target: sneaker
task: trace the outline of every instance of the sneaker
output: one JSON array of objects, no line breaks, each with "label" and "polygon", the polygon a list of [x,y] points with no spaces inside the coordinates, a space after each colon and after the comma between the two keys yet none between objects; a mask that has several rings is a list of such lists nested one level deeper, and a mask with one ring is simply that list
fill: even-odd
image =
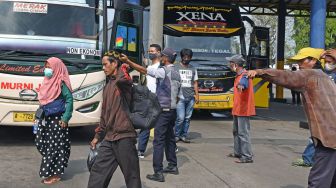
[{"label": "sneaker", "polygon": [[302,158],[298,159],[296,161],[292,162],[292,166],[296,166],[307,167],[313,166],[312,165],[306,164]]},{"label": "sneaker", "polygon": [[155,173],[151,175],[149,174],[145,177],[150,180],[160,182],[164,182],[165,180],[165,179],[162,173]]},{"label": "sneaker", "polygon": [[175,137],[175,141],[176,143],[180,141],[180,137]]},{"label": "sneaker", "polygon": [[176,147],[175,152],[177,153],[179,151],[178,147]]},{"label": "sneaker", "polygon": [[145,157],[143,152],[138,152],[138,157],[142,159],[144,159],[144,157]]},{"label": "sneaker", "polygon": [[181,141],[185,143],[190,143],[191,141],[185,137],[183,137],[182,136]]}]

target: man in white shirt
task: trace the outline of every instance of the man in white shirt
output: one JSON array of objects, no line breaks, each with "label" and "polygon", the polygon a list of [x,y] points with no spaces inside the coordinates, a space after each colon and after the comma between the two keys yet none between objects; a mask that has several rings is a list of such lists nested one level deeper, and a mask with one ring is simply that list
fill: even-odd
[{"label": "man in white shirt", "polygon": [[[161,46],[157,44],[151,44],[148,51],[148,58],[151,62],[151,63],[148,67],[156,68],[157,69],[159,67],[161,58],[160,59],[161,53]],[[139,158],[144,158],[144,153],[145,153],[150,134],[150,130],[141,130],[138,136],[138,154]],[[146,76],[146,84],[148,88],[152,93],[156,93],[157,78],[147,75]]]}]

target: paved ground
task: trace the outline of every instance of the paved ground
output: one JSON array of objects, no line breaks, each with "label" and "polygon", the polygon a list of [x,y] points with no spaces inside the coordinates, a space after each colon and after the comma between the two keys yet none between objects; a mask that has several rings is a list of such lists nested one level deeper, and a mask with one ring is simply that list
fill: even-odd
[{"label": "paved ground", "polygon": [[[150,181],[145,178],[147,173],[152,173],[152,145],[150,144],[145,158],[140,162],[143,187],[157,188],[224,188],[228,187],[237,188],[301,188],[306,187],[309,168],[295,167],[291,166],[292,160],[298,158],[305,147],[308,136],[308,130],[300,129],[298,121],[305,120],[301,107],[286,104],[272,103],[270,110],[258,110],[258,116],[252,120],[252,138],[255,164],[235,164],[232,159],[225,156],[232,151],[232,123],[230,118],[214,118],[201,114],[195,114],[190,129],[191,144],[185,144],[179,143],[178,163],[180,175],[167,175],[165,184]],[[57,187],[64,188],[82,188],[86,187],[89,175],[86,166],[86,160],[88,149],[88,144],[93,135],[94,126],[71,130],[72,142],[71,156],[69,166],[63,177],[63,181],[53,186],[45,186],[41,184],[38,175],[39,165],[41,157],[33,145],[32,129],[20,127],[0,127],[0,188]],[[109,188],[125,188],[123,177],[119,168],[112,179]]]}]

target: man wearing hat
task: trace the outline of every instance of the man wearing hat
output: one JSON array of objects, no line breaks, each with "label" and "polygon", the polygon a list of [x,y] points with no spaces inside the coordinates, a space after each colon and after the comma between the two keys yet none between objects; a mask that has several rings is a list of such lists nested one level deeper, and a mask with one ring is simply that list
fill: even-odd
[{"label": "man wearing hat", "polygon": [[247,71],[243,67],[245,63],[244,58],[240,55],[233,55],[235,56],[225,58],[229,61],[231,70],[236,73],[236,77],[234,83],[234,93],[232,114],[233,116],[233,125],[234,147],[234,153],[229,154],[228,157],[238,158],[237,163],[253,163],[252,154],[250,134],[250,124],[249,117],[256,114],[255,111],[254,95],[252,79],[247,77]]},{"label": "man wearing hat", "polygon": [[[165,181],[163,173],[168,173],[177,175],[179,172],[177,166],[177,160],[175,151],[176,147],[174,128],[176,119],[176,114],[177,98],[180,91],[181,81],[179,72],[175,70],[174,63],[177,54],[173,49],[167,48],[161,52],[161,56],[162,64],[157,68],[148,67],[147,69],[131,61],[124,55],[122,55],[121,60],[129,65],[136,70],[144,74],[154,77],[158,79],[158,85],[157,83],[156,93],[162,108],[162,113],[161,113],[155,126],[154,133],[153,150],[154,148],[153,157],[153,162],[154,174],[147,175],[147,179],[160,182],[164,182]],[[169,165],[163,170],[163,162],[164,152]]]},{"label": "man wearing hat", "polygon": [[298,62],[300,70],[295,72],[282,70],[266,69],[260,69],[248,71],[248,76],[251,77],[259,76],[265,80],[290,89],[294,89],[301,92],[303,97],[303,104],[314,143],[315,149],[314,163],[310,172],[308,180],[308,188],[325,187],[335,187],[336,183],[336,123],[335,125],[336,119],[336,102],[335,98],[336,92],[336,86],[332,80],[320,69],[315,69],[321,66],[319,59],[324,50],[323,49],[309,48],[303,48],[293,57],[289,59]]}]

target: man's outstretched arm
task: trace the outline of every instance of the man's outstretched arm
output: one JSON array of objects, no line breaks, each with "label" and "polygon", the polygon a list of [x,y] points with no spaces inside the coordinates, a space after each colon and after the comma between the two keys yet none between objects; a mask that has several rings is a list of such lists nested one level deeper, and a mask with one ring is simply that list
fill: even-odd
[{"label": "man's outstretched arm", "polygon": [[301,90],[305,88],[306,82],[308,78],[310,78],[311,74],[313,74],[312,70],[301,71],[297,71],[295,72],[282,70],[270,69],[257,69],[255,70],[250,70],[247,75],[252,78],[256,77],[256,76],[260,77],[265,80],[278,85],[291,89]]},{"label": "man's outstretched arm", "polygon": [[144,67],[135,63],[130,60],[129,60],[127,56],[123,54],[121,54],[120,60],[125,63],[126,63],[139,72],[143,74],[147,74],[147,69]]}]

